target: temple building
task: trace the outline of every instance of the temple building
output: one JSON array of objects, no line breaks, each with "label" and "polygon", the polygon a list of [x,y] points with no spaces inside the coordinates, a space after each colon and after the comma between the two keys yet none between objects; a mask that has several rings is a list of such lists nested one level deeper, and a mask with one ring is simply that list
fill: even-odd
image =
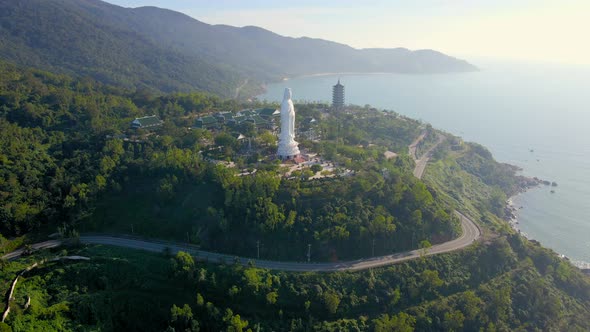
[{"label": "temple building", "polygon": [[344,85],[341,84],[339,79],[337,84],[333,86],[333,94],[332,105],[334,109],[340,109],[344,108],[345,101],[344,90]]},{"label": "temple building", "polygon": [[153,115],[151,116],[146,116],[138,118],[135,118],[131,123],[131,128],[136,129],[142,129],[156,127],[160,126],[164,123],[157,116]]}]

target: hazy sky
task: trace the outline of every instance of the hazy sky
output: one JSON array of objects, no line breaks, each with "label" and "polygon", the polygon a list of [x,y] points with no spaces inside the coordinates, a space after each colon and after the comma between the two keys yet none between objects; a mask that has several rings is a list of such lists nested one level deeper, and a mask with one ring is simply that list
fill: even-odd
[{"label": "hazy sky", "polygon": [[239,26],[256,25],[283,35],[296,37],[306,36],[326,39],[344,43],[358,48],[375,47],[406,47],[412,49],[432,48],[455,56],[466,58],[476,56],[577,64],[590,64],[590,0],[362,0],[287,1],[265,0],[106,0],[125,7],[156,6],[182,12],[207,23]]}]

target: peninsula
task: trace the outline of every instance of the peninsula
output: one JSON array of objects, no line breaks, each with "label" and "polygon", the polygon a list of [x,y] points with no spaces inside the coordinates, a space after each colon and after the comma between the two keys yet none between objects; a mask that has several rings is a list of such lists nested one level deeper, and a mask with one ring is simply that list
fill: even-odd
[{"label": "peninsula", "polygon": [[[238,102],[196,92],[164,95],[125,89],[0,63],[0,98],[1,200],[0,247],[2,252],[0,284],[8,295],[0,309],[9,313],[0,325],[3,330],[62,330],[87,329],[143,331],[180,330],[248,331],[253,330],[379,331],[400,328],[407,330],[586,330],[590,297],[590,281],[583,273],[555,253],[521,237],[504,220],[506,198],[524,183],[512,167],[496,162],[485,148],[396,113],[345,104],[344,96],[335,99],[338,105],[292,103],[290,91],[284,103]],[[281,140],[300,150],[278,155]]]}]

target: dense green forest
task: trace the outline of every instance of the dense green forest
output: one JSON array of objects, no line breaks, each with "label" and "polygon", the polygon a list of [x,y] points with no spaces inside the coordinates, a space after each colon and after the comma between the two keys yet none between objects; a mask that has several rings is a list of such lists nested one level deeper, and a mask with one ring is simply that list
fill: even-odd
[{"label": "dense green forest", "polygon": [[[320,123],[325,140],[301,143],[354,172],[354,176],[308,180],[305,175],[287,179],[270,156],[274,155],[273,135],[269,147],[262,142],[269,140],[269,132],[248,128],[237,128],[250,131],[257,153],[253,156],[243,154],[229,127],[214,134],[201,130],[187,130],[192,115],[213,110],[236,110],[239,105],[202,94],[156,96],[119,90],[90,81],[75,81],[65,77],[3,65],[0,88],[3,166],[1,187],[2,234],[19,235],[45,226],[54,231],[63,226],[80,231],[112,231],[142,235],[196,243],[207,249],[254,256],[257,242],[263,242],[262,257],[302,260],[310,243],[316,260],[333,260],[389,253],[415,247],[424,240],[434,243],[446,241],[458,234],[458,224],[451,211],[433,192],[411,175],[412,164],[407,155],[389,161],[382,155],[386,148],[404,149],[419,132],[419,122],[395,116],[384,116],[376,110],[359,109],[357,115],[333,114]],[[157,114],[167,123],[155,132],[139,134],[128,129],[131,119],[142,114]],[[228,159],[236,162],[240,167],[231,168],[209,162],[207,158]],[[315,106],[302,106],[299,114],[321,116]],[[113,138],[122,133],[144,137],[139,142]],[[258,172],[247,176],[237,176],[241,168],[258,167]],[[223,149],[205,153],[212,139]],[[367,146],[374,141],[384,145]]]},{"label": "dense green forest", "polygon": [[0,42],[0,59],[36,68],[83,77],[89,77],[108,84],[115,84],[129,88],[168,92],[201,90],[219,94],[228,97],[232,97],[236,88],[245,80],[246,76],[228,66],[195,54],[182,53],[175,49],[159,45],[149,38],[133,31],[116,22],[116,14],[98,13],[96,8],[101,7],[111,8],[115,6],[97,1],[16,1],[1,0],[0,5],[0,34],[3,38]]},{"label": "dense green forest", "polygon": [[[91,260],[47,262],[25,273],[19,280],[6,323],[0,323],[0,330],[13,331],[45,330],[212,331],[584,331],[590,329],[586,318],[590,315],[590,280],[564,259],[515,233],[502,219],[505,198],[526,184],[526,179],[515,176],[515,169],[495,162],[486,149],[443,133],[447,138],[435,154],[422,182],[412,177],[413,162],[406,148],[420,133],[437,134],[433,128],[398,115],[360,107],[338,113],[327,111],[325,105],[296,105],[300,122],[309,117],[317,118],[321,141],[301,140],[301,147],[318,153],[354,175],[312,180],[310,176],[322,170],[302,169],[290,177],[269,155],[275,152],[276,138],[268,130],[247,126],[215,130],[189,129],[200,114],[271,105],[240,104],[203,93],[157,95],[112,87],[88,79],[80,80],[0,63],[0,244],[2,252],[58,230],[74,237],[73,245],[50,252],[38,252],[13,262],[0,261],[0,288],[7,291],[14,277],[26,267],[45,258],[68,255],[85,255]],[[206,263],[184,253],[147,253],[109,247],[76,245],[76,232],[105,231],[185,241],[186,237],[203,248],[255,257],[257,241],[261,242],[261,257],[303,261],[308,243],[313,245],[313,261],[326,261],[385,254],[417,246],[420,241],[442,242],[458,235],[457,221],[452,216],[453,209],[461,209],[484,226],[484,239],[461,251],[355,273],[288,273],[235,265]],[[157,114],[165,124],[154,130],[131,130],[128,125],[137,116]],[[240,143],[235,135],[247,132],[249,144]],[[400,153],[397,158],[387,159],[383,153],[388,150]],[[434,142],[431,135],[418,150],[422,151]]]},{"label": "dense green forest", "polygon": [[[43,330],[166,331],[487,331],[587,331],[590,327],[586,318],[590,313],[590,281],[580,271],[551,252],[527,241],[517,235],[498,237],[486,244],[478,244],[463,251],[366,271],[349,273],[286,273],[229,264],[223,265],[201,263],[183,252],[176,255],[146,253],[110,247],[70,248],[52,253],[40,253],[15,262],[5,263],[0,273],[0,285],[6,290],[15,274],[33,261],[57,255],[74,254],[91,257],[90,261],[48,263],[25,274],[16,290],[11,314],[3,327],[7,331]],[[24,310],[28,297],[32,298],[30,307]]]},{"label": "dense green forest", "polygon": [[224,109],[233,107],[233,102],[222,102],[218,98],[204,94],[176,95],[162,97],[116,89],[89,80],[75,81],[70,78],[32,70],[22,70],[2,62],[0,66],[0,141],[2,166],[0,181],[1,202],[0,212],[2,216],[0,228],[3,234],[18,235],[37,228],[40,224],[70,223],[83,217],[91,208],[88,203],[102,190],[119,186],[115,174],[122,174],[120,155],[125,153],[121,140],[106,140],[107,135],[114,135],[125,130],[133,118],[147,112],[153,112],[165,118],[184,115],[178,110],[188,109],[192,112],[201,111],[205,108],[214,107]]}]

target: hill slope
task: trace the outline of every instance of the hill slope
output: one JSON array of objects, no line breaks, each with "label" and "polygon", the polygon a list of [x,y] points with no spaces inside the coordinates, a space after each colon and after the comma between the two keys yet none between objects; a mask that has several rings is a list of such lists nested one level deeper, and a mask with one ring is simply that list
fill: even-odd
[{"label": "hill slope", "polygon": [[101,2],[59,0],[55,1],[43,1],[35,0],[17,1],[0,0],[0,57],[18,64],[83,76],[90,76],[107,83],[116,83],[127,87],[152,88],[163,91],[199,89],[228,95],[241,79],[237,73],[215,64],[209,63],[197,56],[164,49],[146,38],[120,25],[113,19],[96,15],[96,11],[111,7],[115,10],[124,10]]},{"label": "hill slope", "polygon": [[97,0],[24,0],[20,1],[0,0],[0,58],[21,65],[81,76],[90,76],[106,83],[138,88],[149,88],[165,92],[199,89],[225,96],[232,96],[235,88],[248,78],[253,82],[263,82],[277,80],[283,77],[322,72],[395,72],[420,73],[470,71],[477,68],[465,62],[431,50],[411,51],[404,49],[373,49],[359,50],[345,45],[318,39],[285,37],[257,27],[238,28],[224,25],[209,25],[177,12],[153,7],[130,9],[113,5]]}]

